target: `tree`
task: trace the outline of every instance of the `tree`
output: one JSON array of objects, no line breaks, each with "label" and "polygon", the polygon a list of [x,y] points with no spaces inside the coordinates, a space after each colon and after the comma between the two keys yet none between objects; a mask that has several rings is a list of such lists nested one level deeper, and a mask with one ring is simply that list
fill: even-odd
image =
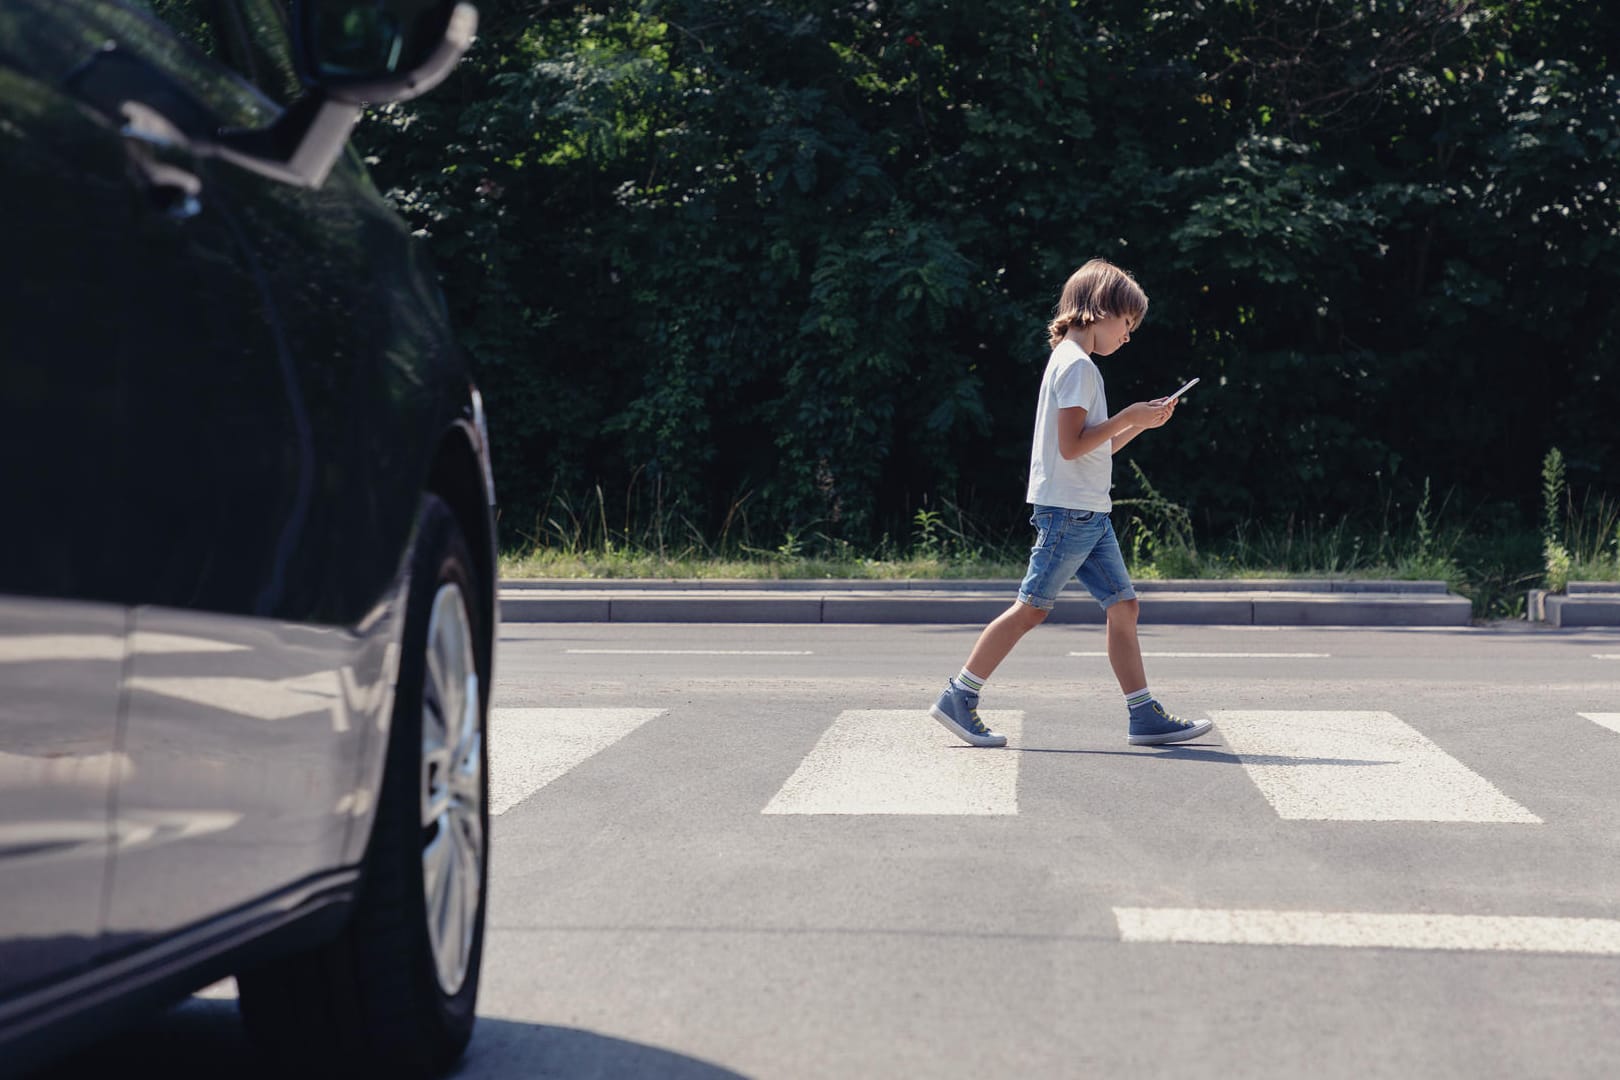
[{"label": "tree", "polygon": [[1616,14],[1487,0],[1090,2],[624,0],[592,4],[486,3],[483,33],[450,88],[377,113],[362,131],[380,183],[429,237],[490,405],[502,496],[521,527],[558,492],[576,500],[599,484],[613,521],[638,501],[712,539],[745,516],[762,540],[812,533],[865,543],[902,529],[918,505],[952,499],[1009,526],[1019,522],[1033,394],[1046,353],[1041,330],[1063,278],[1088,256],[1105,255],[1135,271],[1154,300],[1144,333],[1104,371],[1115,407],[1204,377],[1173,428],[1133,443],[1130,454],[1209,531],[1280,514],[1357,514],[1387,498],[1415,499],[1426,478],[1471,500],[1532,507],[1540,453],[1556,440],[1582,482],[1612,478],[1618,281]]}]

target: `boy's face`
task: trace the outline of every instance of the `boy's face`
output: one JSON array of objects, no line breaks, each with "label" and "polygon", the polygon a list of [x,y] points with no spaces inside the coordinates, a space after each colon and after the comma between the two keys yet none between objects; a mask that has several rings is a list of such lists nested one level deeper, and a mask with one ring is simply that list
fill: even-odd
[{"label": "boy's face", "polygon": [[1136,326],[1133,316],[1119,315],[1100,320],[1093,325],[1094,335],[1093,339],[1094,347],[1091,351],[1094,355],[1109,356],[1130,340],[1131,332]]}]

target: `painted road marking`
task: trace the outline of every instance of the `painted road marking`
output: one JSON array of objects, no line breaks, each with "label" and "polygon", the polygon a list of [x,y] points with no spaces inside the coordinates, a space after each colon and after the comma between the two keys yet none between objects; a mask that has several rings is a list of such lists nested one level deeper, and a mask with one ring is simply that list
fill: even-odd
[{"label": "painted road marking", "polygon": [[490,710],[490,816],[502,814],[563,774],[666,711],[657,709],[609,708],[499,708]]},{"label": "painted road marking", "polygon": [[196,998],[221,1001],[236,1000],[239,996],[236,980],[233,975],[195,992],[192,996]]},{"label": "painted road marking", "polygon": [[[1186,651],[1150,651],[1145,650],[1141,653],[1145,657],[1176,658],[1228,658],[1259,659],[1282,658],[1328,658],[1332,654],[1317,652],[1208,652]],[[1106,651],[1071,651],[1068,655],[1072,657],[1107,657]]]},{"label": "painted road marking", "polygon": [[1178,943],[1560,953],[1620,956],[1620,919],[1384,913],[1115,907],[1114,914],[1123,943]]},{"label": "painted road marking", "polygon": [[588,649],[570,648],[563,651],[568,654],[591,655],[725,655],[791,656],[814,655],[811,650],[732,650],[710,649]]},{"label": "painted road marking", "polygon": [[[1004,749],[968,747],[940,726],[927,712],[916,710],[844,710],[762,811],[766,814],[863,815],[1016,815],[1019,756]],[[979,711],[984,723],[1016,743],[1021,735],[1023,711]]]},{"label": "painted road marking", "polygon": [[1615,660],[1620,659],[1620,654],[1593,654],[1594,658],[1606,660]]},{"label": "painted road marking", "polygon": [[1312,820],[1536,823],[1542,820],[1392,714],[1379,711],[1211,711],[1218,732],[1238,756],[1251,779],[1283,819]]},{"label": "painted road marking", "polygon": [[1583,717],[1620,734],[1620,713],[1581,712],[1577,714]]}]

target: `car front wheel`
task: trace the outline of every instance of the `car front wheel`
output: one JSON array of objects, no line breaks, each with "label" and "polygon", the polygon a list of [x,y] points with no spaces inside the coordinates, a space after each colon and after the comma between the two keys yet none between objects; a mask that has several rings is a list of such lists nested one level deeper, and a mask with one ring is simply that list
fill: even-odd
[{"label": "car front wheel", "polygon": [[356,911],[342,935],[331,944],[238,974],[243,1018],[258,1042],[289,1065],[322,1074],[337,1071],[394,1077],[430,1077],[451,1067],[472,1034],[483,943],[488,876],[487,709],[490,641],[479,630],[485,626],[468,547],[447,505],[429,495],[419,520],[402,654],[384,778]]}]

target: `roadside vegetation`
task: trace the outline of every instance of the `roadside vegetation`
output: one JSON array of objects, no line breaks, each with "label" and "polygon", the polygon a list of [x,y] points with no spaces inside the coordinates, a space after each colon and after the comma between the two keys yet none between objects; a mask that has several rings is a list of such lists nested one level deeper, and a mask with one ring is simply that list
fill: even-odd
[{"label": "roadside vegetation", "polygon": [[[1145,400],[1199,375],[1173,426],[1129,448],[1152,485],[1120,463],[1121,535],[1141,576],[1299,573],[1445,577],[1495,611],[1538,584],[1612,573],[1620,398],[1620,5],[1478,0],[1086,3],[1052,0],[737,3],[731,0],[480,1],[479,38],[442,92],[371,111],[356,135],[378,187],[426,238],[485,399],[507,538],[533,572],[694,575],[1017,574],[1028,538],[1020,503],[1034,396],[1047,351],[1042,332],[1061,282],[1085,258],[1102,255],[1135,272],[1153,300],[1140,336],[1105,366],[1110,402]],[[1556,520],[1545,520],[1538,463],[1560,446]]]},{"label": "roadside vegetation", "polygon": [[1620,582],[1620,502],[1587,489],[1577,497],[1568,484],[1564,455],[1555,447],[1544,457],[1542,470],[1543,516],[1541,534],[1545,587],[1556,592],[1565,590],[1571,581]]},{"label": "roadside vegetation", "polygon": [[[1161,493],[1139,468],[1132,468],[1133,494],[1117,499],[1114,514],[1128,566],[1137,580],[1302,577],[1445,581],[1452,590],[1473,600],[1476,618],[1522,618],[1527,589],[1564,589],[1569,581],[1620,581],[1620,505],[1598,495],[1570,493],[1560,452],[1554,448],[1544,459],[1542,526],[1502,524],[1498,513],[1460,513],[1425,483],[1418,504],[1405,514],[1389,503],[1378,516],[1361,520],[1291,517],[1273,523],[1243,523],[1225,536],[1196,538],[1191,514]],[[974,521],[953,504],[915,510],[908,533],[862,549],[815,528],[762,541],[742,504],[733,507],[721,536],[706,539],[689,519],[655,504],[638,513],[638,499],[623,500],[631,509],[610,521],[606,496],[598,492],[585,504],[554,496],[528,528],[503,522],[502,576],[511,579],[673,579],[696,580],[874,579],[1017,579],[1024,573],[1029,529]]]}]

